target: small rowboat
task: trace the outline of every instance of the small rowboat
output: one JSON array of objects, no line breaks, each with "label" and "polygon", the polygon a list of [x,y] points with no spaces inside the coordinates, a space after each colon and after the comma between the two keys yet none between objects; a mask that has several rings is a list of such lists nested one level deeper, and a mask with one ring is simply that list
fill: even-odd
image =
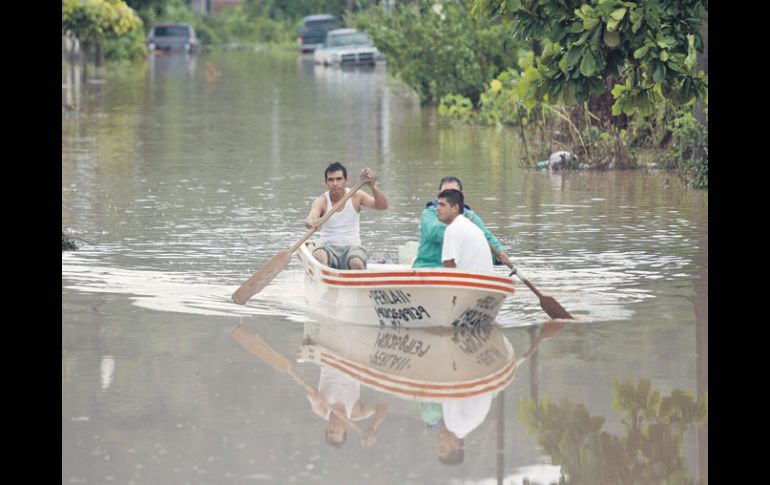
[{"label": "small rowboat", "polygon": [[512,295],[514,291],[513,281],[505,276],[492,273],[479,273],[450,268],[412,268],[408,265],[369,263],[366,270],[341,270],[324,266],[312,256],[313,241],[300,245],[298,256],[304,268],[308,307],[313,312],[337,321],[367,325],[403,327],[431,327],[436,326],[475,327],[493,323],[506,296]]},{"label": "small rowboat", "polygon": [[515,378],[518,362],[514,360],[513,347],[496,324],[473,328],[434,327],[430,328],[400,328],[321,323],[307,323],[305,327],[305,338],[297,353],[297,362],[308,362],[331,367],[366,386],[403,399],[430,402],[443,402],[463,400],[497,392],[505,388]]}]

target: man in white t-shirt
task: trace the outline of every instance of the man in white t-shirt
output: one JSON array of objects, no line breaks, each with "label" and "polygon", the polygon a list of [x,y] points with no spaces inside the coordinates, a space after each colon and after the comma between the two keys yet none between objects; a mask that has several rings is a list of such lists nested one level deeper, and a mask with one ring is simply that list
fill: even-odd
[{"label": "man in white t-shirt", "polygon": [[493,263],[489,245],[482,230],[467,218],[463,216],[464,208],[464,199],[461,191],[454,189],[446,189],[438,194],[437,210],[438,218],[447,225],[443,240],[442,255],[443,266],[462,269],[477,272],[493,272]]}]

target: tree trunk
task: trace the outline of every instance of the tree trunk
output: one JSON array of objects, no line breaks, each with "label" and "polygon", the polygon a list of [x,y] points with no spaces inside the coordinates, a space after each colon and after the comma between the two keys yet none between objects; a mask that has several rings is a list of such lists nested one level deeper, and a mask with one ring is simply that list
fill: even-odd
[{"label": "tree trunk", "polygon": [[95,43],[95,63],[96,67],[100,67],[104,65],[104,55],[101,41],[97,40]]}]

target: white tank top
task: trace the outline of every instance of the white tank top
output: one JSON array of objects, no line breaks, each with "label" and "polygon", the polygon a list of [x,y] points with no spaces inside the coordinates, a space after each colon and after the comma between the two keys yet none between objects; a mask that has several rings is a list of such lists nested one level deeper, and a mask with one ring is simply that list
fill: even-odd
[{"label": "white tank top", "polygon": [[[347,417],[351,418],[353,407],[360,397],[360,383],[333,368],[323,365],[321,367],[319,382],[319,393],[327,402],[330,406],[336,403],[342,403],[345,408]],[[328,420],[331,413],[329,410],[324,418]]]},{"label": "white tank top", "polygon": [[[351,196],[346,202],[342,211],[334,213],[321,227],[321,243],[343,246],[356,245],[361,245],[359,228],[360,214],[354,209]],[[331,201],[328,190],[324,195],[326,202],[326,208],[325,213],[331,210],[334,204]],[[346,188],[346,194],[351,189]]]}]

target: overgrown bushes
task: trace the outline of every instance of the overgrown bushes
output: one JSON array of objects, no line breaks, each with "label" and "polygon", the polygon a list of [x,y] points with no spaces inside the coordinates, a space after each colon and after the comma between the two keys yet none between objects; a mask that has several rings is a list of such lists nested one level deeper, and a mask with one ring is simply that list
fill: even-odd
[{"label": "overgrown bushes", "polygon": [[423,104],[438,104],[442,97],[452,94],[463,96],[476,105],[486,85],[502,71],[516,65],[519,44],[509,40],[507,32],[503,26],[497,23],[474,19],[469,15],[471,0],[449,0],[438,3],[434,0],[417,0],[409,3],[398,3],[389,12],[380,6],[348,17],[347,23],[370,34],[379,50],[388,58],[388,69],[416,91]]}]

